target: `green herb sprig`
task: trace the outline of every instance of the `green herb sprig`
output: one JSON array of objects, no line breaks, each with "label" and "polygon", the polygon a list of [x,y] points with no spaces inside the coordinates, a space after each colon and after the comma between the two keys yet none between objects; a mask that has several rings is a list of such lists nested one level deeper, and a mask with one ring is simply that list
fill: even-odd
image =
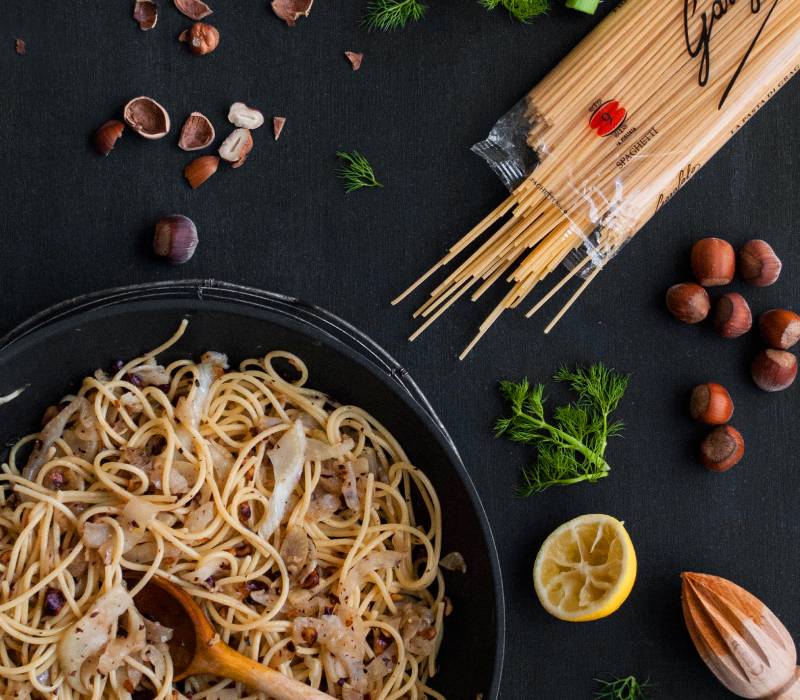
[{"label": "green herb sprig", "polygon": [[538,16],[547,13],[550,7],[549,0],[480,0],[480,4],[485,8],[490,11],[502,6],[508,11],[510,15],[519,21],[525,23]]},{"label": "green herb sprig", "polygon": [[595,679],[601,686],[599,690],[595,692],[594,697],[600,700],[645,700],[650,697],[650,692],[654,686],[647,681],[640,682],[633,676],[629,676],[624,678],[612,678],[611,680]]},{"label": "green herb sprig", "polygon": [[425,14],[428,7],[417,0],[370,0],[364,20],[365,25],[370,29],[376,29],[384,31],[389,31],[405,27],[411,21],[419,21]]},{"label": "green herb sprig", "polygon": [[541,492],[553,486],[563,486],[586,482],[593,483],[608,475],[610,467],[604,457],[609,438],[621,435],[624,424],[620,421],[610,421],[610,416],[616,409],[628,386],[629,377],[618,373],[600,364],[595,364],[587,369],[562,367],[554,376],[555,381],[568,383],[578,397],[575,402],[555,408],[552,423],[545,417],[545,387],[541,384],[531,386],[527,379],[520,382],[502,381],[500,385],[501,392],[510,404],[511,415],[498,420],[495,426],[496,433],[515,442],[536,445],[537,458],[534,464],[523,469],[523,483],[518,490],[519,495],[526,496]]},{"label": "green herb sprig", "polygon": [[377,180],[372,167],[364,155],[355,150],[351,153],[339,151],[336,155],[343,163],[337,172],[338,177],[345,183],[346,191],[349,193],[362,188],[375,187],[383,187],[383,185]]}]

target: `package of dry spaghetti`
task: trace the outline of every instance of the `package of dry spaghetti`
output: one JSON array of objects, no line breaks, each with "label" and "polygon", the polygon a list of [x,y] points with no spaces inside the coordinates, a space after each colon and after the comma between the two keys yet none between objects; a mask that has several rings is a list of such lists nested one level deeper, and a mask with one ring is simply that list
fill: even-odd
[{"label": "package of dry spaghetti", "polygon": [[463,354],[468,352],[505,309],[519,307],[540,281],[565,263],[568,274],[527,312],[529,316],[573,278],[584,278],[581,287],[548,327],[548,331],[604,266],[781,87],[800,71],[800,3],[796,0],[741,0],[735,3],[716,0],[623,0],[592,33],[495,125],[487,139],[472,148],[485,159],[513,193],[450,250],[446,256],[396,302],[458,257],[460,264],[437,286],[416,314],[423,322],[420,332],[465,294],[475,301],[496,282],[507,281],[511,286]]}]

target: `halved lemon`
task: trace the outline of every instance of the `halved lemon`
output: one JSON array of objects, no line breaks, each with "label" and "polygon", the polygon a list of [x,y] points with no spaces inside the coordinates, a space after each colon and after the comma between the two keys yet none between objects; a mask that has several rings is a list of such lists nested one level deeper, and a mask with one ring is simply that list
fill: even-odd
[{"label": "halved lemon", "polygon": [[611,516],[599,514],[591,514],[578,517],[560,526],[544,542],[536,558],[533,573],[535,590],[543,607],[552,615],[564,621],[579,622],[601,619],[613,613],[625,602],[633,587],[637,571],[637,562],[633,544],[622,522]]}]

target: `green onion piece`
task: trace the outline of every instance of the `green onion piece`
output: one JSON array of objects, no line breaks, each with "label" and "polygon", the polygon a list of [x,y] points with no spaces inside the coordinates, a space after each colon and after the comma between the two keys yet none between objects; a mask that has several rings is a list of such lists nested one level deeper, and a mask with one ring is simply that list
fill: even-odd
[{"label": "green onion piece", "polygon": [[569,8],[573,9],[592,15],[595,13],[600,3],[600,0],[567,0],[566,5]]}]

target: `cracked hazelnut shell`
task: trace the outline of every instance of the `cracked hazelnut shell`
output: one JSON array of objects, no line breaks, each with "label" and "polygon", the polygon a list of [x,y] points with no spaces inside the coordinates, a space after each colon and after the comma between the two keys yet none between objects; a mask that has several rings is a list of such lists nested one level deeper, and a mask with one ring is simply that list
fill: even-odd
[{"label": "cracked hazelnut shell", "polygon": [[200,20],[214,13],[208,5],[200,0],[174,0],[174,3],[177,9],[183,14],[193,20]]},{"label": "cracked hazelnut shell", "polygon": [[120,120],[111,120],[104,123],[95,133],[93,141],[95,149],[100,155],[107,156],[113,149],[118,139],[122,136],[125,126]]},{"label": "cracked hazelnut shell", "polygon": [[209,146],[215,140],[215,131],[213,126],[209,119],[201,113],[197,112],[192,112],[183,124],[181,131],[178,145],[182,150],[189,151],[201,150]]},{"label": "cracked hazelnut shell", "polygon": [[168,132],[170,128],[170,118],[164,107],[150,97],[140,96],[129,101],[124,108],[123,115],[125,123],[138,134],[144,138],[152,140],[163,138]]},{"label": "cracked hazelnut shell", "polygon": [[272,0],[271,6],[274,13],[290,27],[295,26],[297,20],[301,17],[308,17],[313,4],[313,0]]},{"label": "cracked hazelnut shell", "polygon": [[196,189],[216,173],[220,159],[216,156],[208,155],[197,158],[189,163],[184,169],[184,177],[192,188]]},{"label": "cracked hazelnut shell", "polygon": [[142,31],[148,31],[152,29],[156,26],[158,19],[158,5],[152,0],[136,0],[134,5],[133,16],[134,20],[138,23],[139,27]]}]

